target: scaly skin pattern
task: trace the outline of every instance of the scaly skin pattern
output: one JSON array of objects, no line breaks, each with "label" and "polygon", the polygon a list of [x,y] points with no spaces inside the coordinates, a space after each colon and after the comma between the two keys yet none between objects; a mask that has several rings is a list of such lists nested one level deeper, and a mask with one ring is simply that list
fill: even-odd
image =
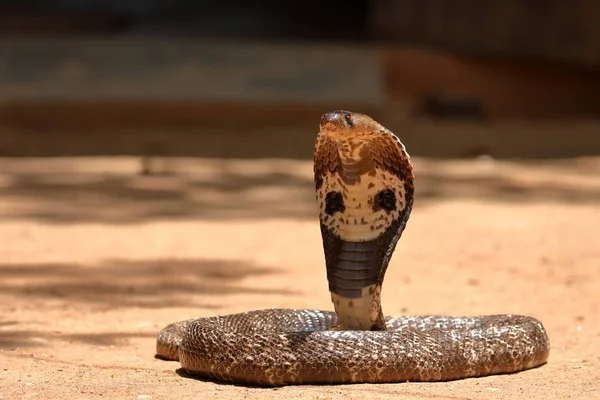
[{"label": "scaly skin pattern", "polygon": [[266,386],[327,383],[383,383],[413,381],[441,381],[515,372],[543,365],[549,356],[550,343],[542,323],[531,317],[515,315],[495,315],[468,317],[424,316],[384,317],[380,301],[384,276],[395,247],[407,223],[413,204],[414,178],[409,156],[400,140],[390,131],[366,115],[340,110],[322,115],[314,153],[315,186],[329,288],[335,312],[298,309],[270,309],[176,322],[165,327],[157,336],[156,355],[160,358],[179,361],[187,373],[224,381]]}]

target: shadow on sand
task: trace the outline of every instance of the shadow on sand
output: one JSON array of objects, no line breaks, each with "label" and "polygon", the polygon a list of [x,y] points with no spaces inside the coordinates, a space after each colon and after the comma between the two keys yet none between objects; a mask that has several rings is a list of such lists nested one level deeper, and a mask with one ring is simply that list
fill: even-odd
[{"label": "shadow on sand", "polygon": [[[142,261],[108,260],[97,265],[57,264],[0,264],[0,293],[28,299],[33,304],[49,302],[67,307],[83,302],[92,309],[103,310],[132,307],[153,309],[183,306],[218,310],[220,306],[220,297],[239,294],[252,295],[277,295],[296,294],[296,291],[283,288],[261,288],[248,286],[241,283],[245,277],[269,275],[280,272],[275,268],[263,267],[244,261],[202,260],[178,260],[167,259]],[[123,333],[75,334],[44,332],[20,329],[18,321],[0,320],[0,348],[25,347],[43,343],[43,339],[55,337],[68,341],[76,341],[101,346],[117,344],[133,336],[144,336],[144,333]],[[201,295],[203,299],[211,299],[199,301],[196,295]]]},{"label": "shadow on sand", "polygon": [[[36,173],[11,170],[3,172],[0,199],[16,206],[0,213],[0,220],[30,220],[48,223],[65,223],[92,222],[118,224],[163,220],[292,218],[317,220],[318,213],[310,162],[298,169],[288,171],[264,161],[262,173],[249,174],[240,169],[228,170],[226,166],[218,174],[149,176],[132,174],[68,173]],[[463,168],[461,173],[450,172],[442,163],[427,161],[424,168],[415,165],[416,191],[415,208],[449,199],[477,199],[482,201],[535,203],[548,202],[571,204],[590,204],[600,202],[600,185],[572,186],[566,173],[600,182],[600,166],[596,164],[582,165],[576,161],[548,162],[550,177],[555,170],[557,178],[533,179],[524,184],[519,178],[520,172],[535,168],[539,171],[546,167],[544,162],[520,162],[508,172],[493,166],[483,174],[479,168]]]}]

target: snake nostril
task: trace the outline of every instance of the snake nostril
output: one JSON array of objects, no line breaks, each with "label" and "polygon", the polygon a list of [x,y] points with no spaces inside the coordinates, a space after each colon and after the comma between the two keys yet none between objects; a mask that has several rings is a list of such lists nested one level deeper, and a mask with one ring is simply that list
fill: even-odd
[{"label": "snake nostril", "polygon": [[322,125],[328,122],[331,122],[339,120],[342,114],[338,111],[329,111],[331,112],[324,113],[321,118],[320,124]]},{"label": "snake nostril", "polygon": [[336,191],[332,191],[327,194],[325,200],[325,211],[327,215],[332,215],[336,212],[343,212],[345,209],[342,193]]}]

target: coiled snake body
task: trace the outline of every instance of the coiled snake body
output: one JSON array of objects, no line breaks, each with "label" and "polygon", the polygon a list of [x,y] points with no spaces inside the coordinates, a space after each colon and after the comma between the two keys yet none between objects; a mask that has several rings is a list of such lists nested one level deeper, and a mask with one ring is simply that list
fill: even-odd
[{"label": "coiled snake body", "polygon": [[272,309],[176,322],[164,328],[157,337],[157,357],[179,361],[187,373],[228,381],[269,386],[292,384],[424,381],[440,381],[519,371],[544,364],[549,354],[549,341],[543,325],[533,317],[512,315],[496,315],[473,317],[418,316],[410,317],[383,317],[380,299],[381,289],[388,263],[410,215],[414,191],[412,165],[404,146],[394,134],[366,115],[344,111],[333,111],[322,115],[314,153],[314,176],[329,289],[335,312],[316,310]]}]

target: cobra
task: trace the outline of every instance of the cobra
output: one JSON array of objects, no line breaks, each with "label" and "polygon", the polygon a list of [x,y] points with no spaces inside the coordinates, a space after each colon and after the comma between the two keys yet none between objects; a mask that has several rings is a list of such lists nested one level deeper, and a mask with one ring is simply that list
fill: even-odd
[{"label": "cobra", "polygon": [[518,315],[456,316],[384,316],[381,304],[381,294],[386,270],[411,213],[414,194],[413,168],[404,145],[393,133],[367,115],[340,110],[325,113],[322,117],[314,151],[314,179],[329,290],[335,312],[303,309],[269,309],[181,321],[168,325],[157,336],[156,355],[161,358],[180,361],[183,369],[190,374],[226,381],[267,386],[327,383],[382,383],[412,381],[441,381],[521,371],[543,365],[549,356],[550,343],[542,323],[535,318]]}]

